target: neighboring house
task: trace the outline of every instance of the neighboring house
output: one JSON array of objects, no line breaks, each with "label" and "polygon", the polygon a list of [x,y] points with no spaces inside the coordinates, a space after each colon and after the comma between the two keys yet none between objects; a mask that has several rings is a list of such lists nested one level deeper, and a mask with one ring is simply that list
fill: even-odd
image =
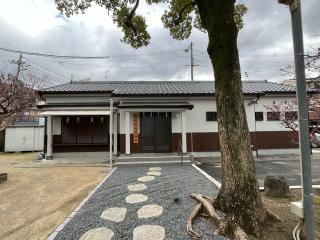
[{"label": "neighboring house", "polygon": [[[309,117],[310,125],[319,125],[320,119],[320,93],[319,95],[320,87],[320,76],[313,78],[307,78],[306,80],[306,84],[307,88],[312,89],[316,89],[319,91],[314,91],[309,97]],[[288,80],[284,80],[283,83],[287,85],[294,86],[296,85],[296,81],[295,79],[292,79]]]},{"label": "neighboring house", "polygon": [[[313,78],[307,78],[306,81],[307,88],[318,89],[320,89],[320,76]],[[292,86],[296,86],[296,80],[294,79],[288,79],[290,80],[285,80],[284,79],[283,84]]]},{"label": "neighboring house", "polygon": [[[194,82],[186,81],[114,81],[110,82],[74,82],[56,86],[38,91],[45,103],[37,106],[42,110],[42,115],[46,116],[46,155],[47,159],[69,152],[107,152],[109,148],[110,108],[110,99],[113,103],[113,146],[115,155],[145,153],[175,153],[179,151],[179,142],[184,153],[189,153],[193,150],[195,156],[214,156],[219,154],[219,144],[217,115],[214,85],[214,81],[198,81]],[[295,87],[264,81],[244,81],[243,86],[247,118],[253,146],[253,150],[260,149],[260,153],[287,153],[295,151],[296,147],[289,142],[288,135],[289,130],[282,127],[276,115],[267,112],[265,106],[295,100]]]}]

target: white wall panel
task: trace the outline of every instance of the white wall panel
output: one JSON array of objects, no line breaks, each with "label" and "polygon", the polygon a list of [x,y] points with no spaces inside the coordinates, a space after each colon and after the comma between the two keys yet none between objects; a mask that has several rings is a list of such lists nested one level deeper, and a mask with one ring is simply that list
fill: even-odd
[{"label": "white wall panel", "polygon": [[5,152],[32,151],[43,150],[44,146],[44,127],[33,127],[19,126],[17,127],[10,127],[5,129]]}]

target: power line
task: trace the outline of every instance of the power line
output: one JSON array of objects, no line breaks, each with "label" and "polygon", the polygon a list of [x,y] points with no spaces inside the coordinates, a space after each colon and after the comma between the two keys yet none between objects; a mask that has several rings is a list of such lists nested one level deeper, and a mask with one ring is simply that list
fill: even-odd
[{"label": "power line", "polygon": [[[20,54],[19,56],[19,60],[16,61],[12,60],[11,59],[10,63],[18,65],[17,69],[16,76],[18,79],[20,72],[23,70],[27,70],[27,68],[30,72],[31,68],[33,72],[36,72],[40,74],[45,75],[48,77],[51,76],[54,80],[59,82],[61,83],[65,83],[67,82],[66,79],[63,79],[59,76],[66,78],[66,77],[49,69],[38,64],[30,59],[25,57]],[[47,72],[45,72],[48,71],[50,72],[56,75],[58,76],[52,76],[54,75],[50,74]],[[34,64],[42,68],[41,69],[37,67],[33,66],[33,64]],[[26,61],[22,61],[22,59],[24,59],[28,60],[28,63],[28,65]],[[30,64],[29,63],[30,62],[32,62],[32,65]],[[45,69],[46,71],[43,70],[42,69]]]},{"label": "power line", "polygon": [[66,79],[67,79],[69,78],[61,74],[57,73],[50,69],[46,67],[44,67],[28,58],[24,57],[25,59],[38,66],[56,75],[62,77]]},{"label": "power line", "polygon": [[44,70],[32,65],[27,66],[29,67],[28,70],[32,69],[33,70],[39,72],[39,73],[44,75],[49,76],[58,81],[64,83],[68,82],[68,80],[60,78],[61,77],[55,76],[53,75]]},{"label": "power line", "polygon": [[[153,52],[137,54],[128,54],[109,56],[90,56],[92,57],[84,56],[60,55],[40,53],[22,51],[11,49],[4,48],[0,48],[0,50],[4,51],[8,55],[14,53],[23,53],[27,55],[33,55],[39,57],[47,57],[47,61],[54,61],[62,66],[62,64],[66,64],[83,66],[92,67],[111,68],[142,69],[152,69],[156,66],[120,66],[122,65],[114,66],[119,63],[117,63],[113,66],[114,65],[103,65],[87,64],[80,62],[76,62],[76,60],[105,60],[107,64],[110,61],[116,62],[121,61],[140,58],[144,58],[158,55],[157,58],[168,57],[174,58],[177,57],[186,58],[188,54],[179,54],[183,49],[178,49],[174,50]],[[70,81],[68,77],[53,70],[45,65],[40,64],[24,56],[22,57],[27,60],[33,70],[39,74],[45,75],[57,82],[66,83],[64,82]],[[209,57],[205,51],[197,50],[193,48],[192,50],[193,54],[193,60],[189,66],[197,64],[194,63],[199,63],[199,66],[213,70],[212,68]],[[246,71],[251,75],[274,74],[279,70],[274,67],[264,67],[263,70],[253,71]],[[268,54],[270,55],[262,54],[250,54],[249,52],[248,56],[262,56],[256,59],[257,60],[263,61],[263,57],[269,57],[273,58],[273,62],[278,62],[278,58],[284,55],[274,54]],[[179,67],[186,66],[184,65],[158,65],[155,67],[163,67],[169,70],[174,70]],[[67,59],[69,58],[71,62],[62,61],[59,59]],[[270,69],[274,69],[275,71],[273,71]],[[198,53],[203,53],[204,55]]]},{"label": "power line", "polygon": [[60,82],[61,83],[65,83],[69,81],[67,81],[52,75],[40,69],[33,66],[30,66],[32,67],[27,70],[31,70],[35,72],[39,72],[38,73],[43,75],[44,76],[49,77],[55,80],[56,81]]},{"label": "power line", "polygon": [[[39,78],[40,78],[41,81],[46,83],[49,84],[53,85],[56,84],[54,81],[49,79],[48,76],[42,75],[32,70],[29,70],[29,73]],[[24,76],[24,72],[22,75],[25,77],[23,78],[27,78]],[[28,77],[31,78],[31,76]]]},{"label": "power line", "polygon": [[92,57],[86,56],[82,56],[64,55],[46,54],[45,53],[31,52],[17,50],[5,48],[0,47],[0,50],[9,52],[14,53],[22,54],[27,55],[31,55],[44,57],[57,58],[71,58],[88,59],[107,59],[110,57],[108,56],[96,56]]},{"label": "power line", "polygon": [[30,68],[30,67],[35,70],[41,72],[43,74],[45,74],[52,77],[57,79],[58,80],[65,82],[69,80],[67,80],[62,78],[49,73],[46,71],[42,69],[32,65],[29,65],[29,70]]},{"label": "power line", "polygon": [[[87,56],[69,55],[65,55],[49,54],[37,52],[31,52],[18,50],[0,47],[0,50],[13,53],[28,55],[38,56],[43,57],[54,58],[73,59],[87,59],[91,60],[98,59],[98,60],[103,59],[103,60],[117,57],[135,56],[133,55],[117,55],[111,56],[107,55],[103,56]],[[184,49],[179,49],[175,50],[163,51],[142,54],[145,56],[148,55],[160,54],[176,52],[182,51]],[[136,54],[136,56],[141,56],[141,54]]]},{"label": "power line", "polygon": [[[84,66],[93,67],[110,68],[124,68],[145,69],[150,68],[154,69],[154,66],[118,66],[102,65],[88,64],[78,63],[68,62],[60,61],[59,63],[63,65],[64,64],[75,65]],[[186,65],[160,65],[160,67],[171,68],[171,67],[174,68],[185,66]]]},{"label": "power line", "polygon": [[201,63],[206,64],[211,66],[210,61],[205,61],[199,60],[195,58],[194,57],[194,61]]},{"label": "power line", "polygon": [[[56,79],[52,80],[50,80],[48,76],[41,73],[37,72],[32,69],[29,69],[28,71],[29,73],[28,77],[30,81],[35,83],[37,81],[32,80],[32,78],[38,78],[38,83],[45,83],[47,85],[53,85],[57,84],[56,81]],[[25,75],[25,72],[22,72],[22,75],[24,79],[25,82],[27,78]]]}]

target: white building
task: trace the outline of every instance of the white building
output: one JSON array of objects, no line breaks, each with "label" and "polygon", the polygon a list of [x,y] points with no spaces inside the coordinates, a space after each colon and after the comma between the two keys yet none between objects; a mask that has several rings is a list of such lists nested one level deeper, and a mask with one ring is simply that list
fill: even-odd
[{"label": "white building", "polygon": [[[219,154],[219,144],[214,85],[214,81],[200,81],[196,82],[178,81],[122,81],[120,82],[75,82],[44,89],[39,92],[45,103],[38,106],[42,111],[42,115],[47,116],[46,131],[46,155],[48,159],[54,157],[56,153],[67,152],[108,152],[110,140],[109,132],[110,126],[110,115],[113,115],[112,132],[113,151],[114,155],[140,153],[174,153],[179,151],[179,142],[183,153],[194,151],[195,156],[211,156]],[[295,100],[295,87],[264,81],[245,81],[243,87],[248,123],[254,150],[259,149],[259,153],[289,153],[295,151],[296,146],[291,144],[288,137],[288,130],[281,126],[275,115],[267,112],[265,106]],[[113,112],[110,112],[110,103],[112,99]]]}]

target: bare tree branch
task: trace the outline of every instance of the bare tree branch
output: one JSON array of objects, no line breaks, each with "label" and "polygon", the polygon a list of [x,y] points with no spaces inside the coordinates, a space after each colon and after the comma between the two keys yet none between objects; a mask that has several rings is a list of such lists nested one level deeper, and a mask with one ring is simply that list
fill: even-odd
[{"label": "bare tree branch", "polygon": [[18,79],[14,76],[10,74],[5,76],[4,74],[0,74],[0,130],[8,125],[12,124],[21,116],[23,112],[29,108],[36,102],[37,96],[35,92],[32,88],[28,86],[22,81]]}]

